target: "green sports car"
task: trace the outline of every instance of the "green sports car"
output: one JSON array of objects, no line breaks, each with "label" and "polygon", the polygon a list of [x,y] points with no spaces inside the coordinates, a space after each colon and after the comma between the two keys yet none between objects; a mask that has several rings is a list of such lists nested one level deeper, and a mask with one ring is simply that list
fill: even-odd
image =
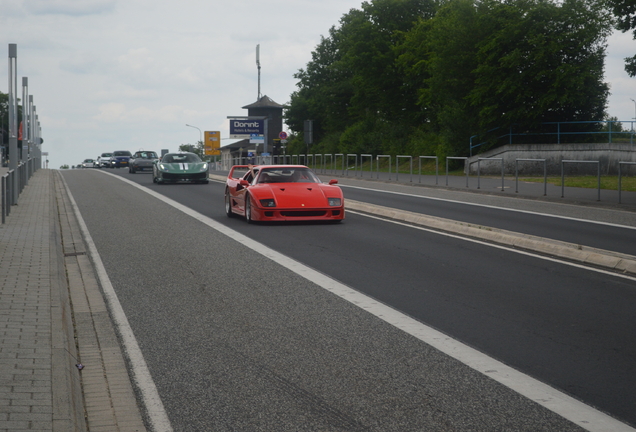
[{"label": "green sports car", "polygon": [[167,183],[209,183],[209,167],[208,163],[201,160],[198,155],[188,152],[179,152],[177,153],[168,153],[154,163],[153,168],[153,182],[158,184]]}]

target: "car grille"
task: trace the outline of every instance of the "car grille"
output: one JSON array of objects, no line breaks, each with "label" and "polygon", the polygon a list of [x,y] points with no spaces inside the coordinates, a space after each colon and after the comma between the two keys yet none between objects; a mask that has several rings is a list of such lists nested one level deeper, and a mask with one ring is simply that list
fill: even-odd
[{"label": "car grille", "polygon": [[324,216],[328,213],[327,212],[323,210],[308,210],[304,211],[282,211],[280,212],[281,216],[286,217],[320,217]]},{"label": "car grille", "polygon": [[205,180],[208,176],[208,172],[201,172],[203,173],[181,174],[167,173],[163,173],[162,177],[167,180]]}]

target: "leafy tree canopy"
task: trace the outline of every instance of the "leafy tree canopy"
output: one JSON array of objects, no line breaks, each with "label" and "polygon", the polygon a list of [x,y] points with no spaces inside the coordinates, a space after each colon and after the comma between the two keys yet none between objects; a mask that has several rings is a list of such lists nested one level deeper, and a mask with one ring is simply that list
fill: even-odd
[{"label": "leafy tree canopy", "polygon": [[[624,32],[632,30],[633,37],[636,41],[636,2],[633,0],[608,0],[613,13],[617,21],[616,28]],[[636,55],[625,58],[625,71],[632,77],[636,77]]]},{"label": "leafy tree canopy", "polygon": [[471,135],[514,125],[529,127],[548,121],[600,120],[604,118],[609,89],[603,78],[606,43],[612,23],[605,3],[591,0],[372,0],[348,12],[313,51],[311,61],[295,75],[298,89],[291,96],[286,118],[291,130],[302,133],[304,120],[314,119],[314,140],[317,144],[316,151],[372,153],[405,153],[422,149],[439,154],[461,154],[467,151],[467,144]]}]

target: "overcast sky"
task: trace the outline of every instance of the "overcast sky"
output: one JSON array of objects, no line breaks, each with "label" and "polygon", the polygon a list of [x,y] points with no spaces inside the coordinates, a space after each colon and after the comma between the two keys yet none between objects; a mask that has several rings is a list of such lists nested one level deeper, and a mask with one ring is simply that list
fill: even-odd
[{"label": "overcast sky", "polygon": [[[228,116],[248,115],[241,107],[256,102],[258,94],[256,46],[260,44],[261,92],[281,104],[287,103],[296,83],[293,74],[307,64],[315,47],[332,26],[339,26],[339,19],[352,8],[360,8],[361,0],[236,0],[232,2],[202,0],[0,0],[0,51],[7,62],[9,43],[17,43],[19,98],[22,94],[22,77],[27,77],[42,128],[43,150],[49,152],[49,168],[59,168],[62,164],[76,165],[86,158],[96,158],[100,153],[117,150],[177,150],[181,143],[194,143],[200,139],[199,131],[185,124],[211,131],[219,130],[223,139],[229,135]],[[629,34],[618,33],[610,38],[606,66],[606,80],[611,86],[608,114],[630,122],[636,115],[636,80],[625,73],[623,58],[636,54],[636,43]],[[0,69],[0,92],[8,92],[8,63]]]}]

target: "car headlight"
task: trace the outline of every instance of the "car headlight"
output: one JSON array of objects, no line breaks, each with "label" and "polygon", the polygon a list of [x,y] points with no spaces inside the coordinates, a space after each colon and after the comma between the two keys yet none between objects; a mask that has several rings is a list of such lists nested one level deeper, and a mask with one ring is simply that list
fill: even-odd
[{"label": "car headlight", "polygon": [[208,168],[208,164],[206,163],[204,163],[201,168],[200,171],[206,171]]},{"label": "car headlight", "polygon": [[276,205],[275,200],[273,199],[261,199],[260,202],[263,207],[275,207]]},{"label": "car headlight", "polygon": [[160,164],[158,165],[161,170],[165,170],[165,166],[162,164]]},{"label": "car headlight", "polygon": [[342,202],[340,198],[328,198],[328,202],[329,206],[341,206],[341,202]]}]

